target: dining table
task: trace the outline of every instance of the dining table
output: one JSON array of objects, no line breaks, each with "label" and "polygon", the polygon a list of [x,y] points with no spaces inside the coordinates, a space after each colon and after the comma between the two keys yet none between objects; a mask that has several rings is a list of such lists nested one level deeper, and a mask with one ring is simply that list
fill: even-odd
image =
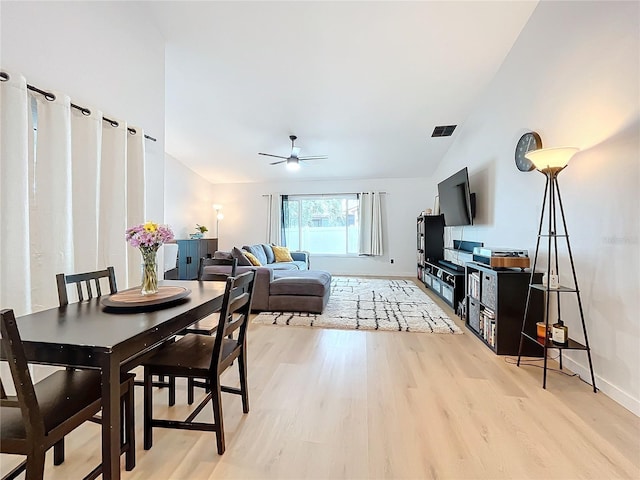
[{"label": "dining table", "polygon": [[222,304],[225,286],[224,282],[162,280],[158,286],[181,287],[190,290],[187,296],[172,302],[139,308],[134,306],[119,308],[104,305],[105,296],[48,309],[18,317],[17,323],[28,361],[32,363],[70,367],[99,369],[101,373],[102,405],[102,474],[104,479],[117,479],[121,478],[120,465],[120,366],[134,367],[142,362],[145,354],[173,337],[187,327],[219,310]]}]

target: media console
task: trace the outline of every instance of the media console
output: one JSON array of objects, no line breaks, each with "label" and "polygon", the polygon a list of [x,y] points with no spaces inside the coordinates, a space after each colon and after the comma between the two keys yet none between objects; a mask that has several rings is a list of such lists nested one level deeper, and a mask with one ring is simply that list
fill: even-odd
[{"label": "media console", "polygon": [[465,272],[461,271],[455,270],[439,263],[427,261],[422,269],[422,280],[426,287],[430,289],[450,306],[455,310],[464,297],[465,287]]}]

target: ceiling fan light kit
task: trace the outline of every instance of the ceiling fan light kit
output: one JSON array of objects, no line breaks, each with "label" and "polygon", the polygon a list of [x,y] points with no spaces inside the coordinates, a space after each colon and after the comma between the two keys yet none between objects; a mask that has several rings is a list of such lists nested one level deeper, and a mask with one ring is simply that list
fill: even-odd
[{"label": "ceiling fan light kit", "polygon": [[[290,158],[286,160],[286,165],[287,169],[294,171],[299,169],[300,167],[299,160],[295,158]],[[278,163],[282,163],[280,162],[275,162]]]},{"label": "ceiling fan light kit", "polygon": [[297,138],[295,135],[290,135],[289,138],[291,141],[291,152],[288,157],[266,153],[259,152],[258,154],[282,159],[282,160],[270,163],[270,165],[275,165],[285,163],[288,170],[299,170],[301,162],[312,160],[327,159],[327,155],[313,156],[307,156],[301,157],[299,156],[301,148],[294,145]]}]

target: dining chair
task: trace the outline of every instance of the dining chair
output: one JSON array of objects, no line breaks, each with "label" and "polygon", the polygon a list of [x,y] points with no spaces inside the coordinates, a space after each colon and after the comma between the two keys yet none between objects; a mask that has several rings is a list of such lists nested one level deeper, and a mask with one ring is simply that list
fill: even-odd
[{"label": "dining chair", "polygon": [[[236,276],[237,258],[229,259],[225,259],[207,258],[203,257],[199,259],[198,280],[203,281],[214,281],[225,282],[229,276]],[[217,329],[218,323],[218,316],[214,314],[203,319],[184,329],[180,334],[185,335],[191,333],[209,335],[213,335]],[[206,266],[231,266],[230,273],[214,272],[205,272]]]},{"label": "dining chair", "polygon": [[[112,294],[117,292],[115,272],[114,267],[110,266],[103,270],[68,275],[61,273],[56,275],[57,290],[60,308],[69,304],[69,298],[67,292],[67,285],[75,285],[78,301],[82,302],[102,295],[101,279],[108,279],[108,293]],[[134,396],[135,374],[127,372],[132,368],[125,365],[121,370],[121,382],[120,389],[122,409],[121,437],[127,452],[127,470],[133,469],[135,465],[135,441]],[[54,446],[54,464],[58,465],[64,461],[64,439]],[[97,417],[94,421],[101,421]]]},{"label": "dining chair", "polygon": [[[218,454],[224,454],[225,444],[221,398],[221,392],[241,395],[244,414],[249,412],[249,403],[247,383],[247,328],[254,288],[255,272],[249,271],[235,277],[228,277],[215,336],[196,334],[188,334],[164,348],[144,362],[144,447],[147,451],[152,445],[152,428],[156,427],[208,431],[216,432]],[[207,380],[211,390],[184,421],[157,419],[153,417],[152,383],[151,379],[153,374],[160,375],[170,375],[182,378]],[[238,362],[240,384],[239,388],[221,385],[220,376],[235,360]],[[209,401],[212,401],[214,423],[195,422],[196,418]],[[237,330],[237,339],[231,339],[227,336]]]},{"label": "dining chair", "polygon": [[[221,259],[205,257],[201,257],[199,261],[198,272],[198,281],[211,281],[226,282],[228,276],[236,276],[237,259]],[[180,332],[180,335],[185,335],[189,333],[208,335],[215,334],[218,324],[218,317],[215,313],[202,319]],[[199,387],[204,388],[207,393],[211,390],[208,382],[201,382],[190,377],[187,381],[187,392],[188,404],[191,405],[194,401],[194,393],[195,387]],[[206,266],[227,266],[231,267],[229,273],[219,272],[205,272]],[[232,338],[231,334],[228,338]]]},{"label": "dining chair", "polygon": [[[5,479],[14,479],[25,470],[27,480],[41,480],[43,476],[46,451],[63,440],[64,437],[86,421],[91,420],[101,409],[101,376],[98,370],[59,370],[34,384],[29,371],[28,364],[13,310],[1,310],[0,319],[2,357],[8,362],[16,395],[8,397],[0,378],[0,453],[26,455],[27,459],[6,475]],[[101,474],[102,469],[99,465],[84,479],[95,479]],[[127,450],[127,471],[134,466],[134,457],[128,457],[132,450]]]}]

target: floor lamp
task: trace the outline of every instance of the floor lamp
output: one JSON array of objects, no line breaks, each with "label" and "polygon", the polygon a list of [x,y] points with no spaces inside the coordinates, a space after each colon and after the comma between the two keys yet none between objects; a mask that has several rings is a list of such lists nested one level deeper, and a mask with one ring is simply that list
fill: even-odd
[{"label": "floor lamp", "polygon": [[[558,175],[567,165],[569,161],[579,150],[573,147],[539,149],[528,152],[525,156],[534,164],[535,168],[546,176],[546,181],[534,259],[522,326],[517,365],[520,366],[523,342],[527,340],[536,342],[542,346],[544,354],[543,381],[543,388],[546,388],[547,364],[547,349],[552,348],[559,350],[559,365],[562,370],[562,353],[564,349],[585,350],[587,354],[593,389],[597,391],[580,293],[565,219],[565,215],[557,179]],[[576,294],[584,339],[584,345],[567,336],[563,337],[562,332],[567,333],[561,317],[561,294]],[[545,337],[541,338],[526,323],[531,297],[532,289],[543,290],[545,294]],[[570,262],[574,286],[565,286],[558,283],[552,272],[559,276],[558,239],[565,240]],[[546,280],[540,285],[533,282],[542,238],[547,238],[548,255],[546,269]],[[550,313],[551,315],[550,301],[555,294],[557,309],[557,323],[552,326],[553,337],[548,339]],[[562,231],[558,233],[557,213],[559,207]],[[547,232],[542,234],[545,212],[547,216]]]},{"label": "floor lamp", "polygon": [[223,219],[224,215],[221,211],[223,207],[219,204],[215,204],[214,203],[213,208],[216,212],[216,238],[219,238],[219,221]]}]

